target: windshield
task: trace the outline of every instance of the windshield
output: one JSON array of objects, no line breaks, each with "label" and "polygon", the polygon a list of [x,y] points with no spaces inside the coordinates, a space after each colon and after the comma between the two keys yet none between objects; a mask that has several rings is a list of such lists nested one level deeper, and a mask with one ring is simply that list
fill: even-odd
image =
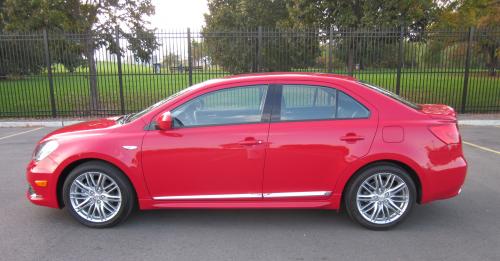
[{"label": "windshield", "polygon": [[363,85],[367,87],[377,91],[400,102],[414,109],[419,110],[422,108],[419,105],[409,101],[394,93],[380,87],[364,82],[359,82]]},{"label": "windshield", "polygon": [[196,85],[194,85],[190,87],[182,90],[154,104],[139,112],[126,115],[119,119],[123,123],[130,122],[153,110],[154,109],[177,97],[195,88]]}]

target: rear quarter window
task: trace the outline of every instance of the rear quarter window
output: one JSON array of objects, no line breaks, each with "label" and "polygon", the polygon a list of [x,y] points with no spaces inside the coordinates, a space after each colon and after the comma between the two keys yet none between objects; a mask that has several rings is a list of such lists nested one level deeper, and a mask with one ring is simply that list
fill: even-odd
[{"label": "rear quarter window", "polygon": [[370,114],[369,110],[350,96],[346,94],[341,91],[338,91],[338,100],[337,117],[340,119],[346,119],[365,118],[369,117]]},{"label": "rear quarter window", "polygon": [[374,90],[397,101],[407,106],[417,110],[421,110],[421,106],[417,104],[407,100],[400,96],[396,94],[381,87],[363,82],[358,82],[362,85],[366,87]]}]

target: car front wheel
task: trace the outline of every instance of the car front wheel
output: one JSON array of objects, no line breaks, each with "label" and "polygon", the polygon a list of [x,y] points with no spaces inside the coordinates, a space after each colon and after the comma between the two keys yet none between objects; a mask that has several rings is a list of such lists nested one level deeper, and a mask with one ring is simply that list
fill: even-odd
[{"label": "car front wheel", "polygon": [[126,219],[130,214],[134,206],[134,195],[132,187],[121,171],[110,165],[96,161],[92,161],[80,165],[70,172],[63,185],[63,197],[64,203],[70,214],[81,223],[90,227],[101,228],[113,226]]},{"label": "car front wheel", "polygon": [[375,165],[364,170],[351,181],[347,189],[347,193],[345,198],[346,208],[350,217],[358,223],[370,229],[379,230],[387,229],[396,225],[406,218],[413,207],[416,197],[416,189],[413,181],[405,170],[395,165],[389,164],[384,165]]}]

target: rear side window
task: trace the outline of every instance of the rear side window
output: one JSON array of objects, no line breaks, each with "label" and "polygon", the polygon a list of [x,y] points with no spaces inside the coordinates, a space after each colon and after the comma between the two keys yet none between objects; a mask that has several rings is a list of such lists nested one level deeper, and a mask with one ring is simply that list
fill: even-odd
[{"label": "rear side window", "polygon": [[348,95],[333,88],[319,86],[301,85],[283,85],[282,94],[280,116],[280,121],[320,120],[331,119],[346,119],[365,118],[369,116],[369,111],[364,106]]},{"label": "rear side window", "polygon": [[300,85],[284,85],[283,88],[281,106],[281,113],[280,120],[284,121],[297,120],[331,119],[336,118],[336,90],[331,88]]}]

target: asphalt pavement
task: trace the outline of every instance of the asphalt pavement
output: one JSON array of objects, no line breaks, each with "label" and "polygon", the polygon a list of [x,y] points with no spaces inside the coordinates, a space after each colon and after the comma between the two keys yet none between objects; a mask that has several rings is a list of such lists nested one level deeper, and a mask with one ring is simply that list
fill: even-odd
[{"label": "asphalt pavement", "polygon": [[32,205],[25,197],[27,185],[24,173],[36,141],[54,128],[0,128],[0,175],[1,179],[0,200],[0,260],[322,260],[500,260],[500,127],[461,126],[466,158],[469,163],[469,173],[460,196],[451,199],[417,206],[405,222],[392,230],[379,232],[367,230],[349,220],[345,212],[318,210],[174,210],[140,211],[133,214],[127,222],[110,229],[89,229],[74,221],[66,211]]}]

